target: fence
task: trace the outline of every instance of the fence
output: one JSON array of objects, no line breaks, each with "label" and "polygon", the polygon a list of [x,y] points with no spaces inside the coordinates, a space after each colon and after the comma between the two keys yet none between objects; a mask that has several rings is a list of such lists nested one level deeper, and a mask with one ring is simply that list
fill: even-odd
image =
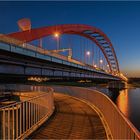
[{"label": "fence", "polygon": [[35,97],[31,97],[31,98],[25,101],[13,104],[0,108],[0,139],[23,139],[25,138],[36,129],[45,121],[50,117],[53,112],[54,108],[53,93],[54,92],[50,89],[47,93],[45,92]]}]

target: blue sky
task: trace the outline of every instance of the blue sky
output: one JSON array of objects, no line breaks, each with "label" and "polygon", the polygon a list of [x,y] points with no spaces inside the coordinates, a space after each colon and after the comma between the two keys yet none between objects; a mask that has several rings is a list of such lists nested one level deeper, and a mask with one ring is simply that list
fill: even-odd
[{"label": "blue sky", "polygon": [[140,77],[140,2],[123,2],[119,1],[113,2],[96,2],[92,1],[88,2],[73,2],[75,1],[67,2],[63,2],[65,1],[59,2],[4,2],[0,1],[0,33],[8,33],[18,31],[16,22],[20,19],[26,17],[31,19],[32,23],[32,27],[36,28],[37,27],[52,25],[69,23],[73,23],[86,24],[100,28],[111,40],[117,55],[120,66],[121,71],[122,71],[129,76],[135,76]]}]

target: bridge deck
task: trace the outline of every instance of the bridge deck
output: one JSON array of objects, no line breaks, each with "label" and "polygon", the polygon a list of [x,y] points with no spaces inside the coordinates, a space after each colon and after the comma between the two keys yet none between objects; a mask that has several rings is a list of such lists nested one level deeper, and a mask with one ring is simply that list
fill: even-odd
[{"label": "bridge deck", "polygon": [[54,95],[55,99],[55,102],[56,110],[53,116],[46,122],[36,131],[28,138],[33,139],[78,139],[104,139],[108,138],[106,136],[105,130],[99,117],[95,111],[86,104],[80,101],[66,95],[60,94],[56,94]]}]

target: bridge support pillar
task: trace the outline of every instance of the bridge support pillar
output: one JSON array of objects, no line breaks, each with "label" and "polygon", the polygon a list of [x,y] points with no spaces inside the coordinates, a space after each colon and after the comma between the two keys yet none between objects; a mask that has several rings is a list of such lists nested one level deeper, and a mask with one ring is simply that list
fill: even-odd
[{"label": "bridge support pillar", "polygon": [[108,83],[108,88],[111,89],[122,89],[127,88],[127,82],[121,81],[112,81]]}]

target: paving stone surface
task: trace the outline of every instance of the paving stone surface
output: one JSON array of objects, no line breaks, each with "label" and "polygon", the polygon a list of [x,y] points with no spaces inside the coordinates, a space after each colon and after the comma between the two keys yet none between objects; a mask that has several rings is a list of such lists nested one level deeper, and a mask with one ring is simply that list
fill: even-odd
[{"label": "paving stone surface", "polygon": [[84,103],[69,96],[62,94],[54,94],[55,104],[56,109],[54,113],[51,118],[47,121],[28,138],[31,139],[107,139],[106,133],[102,123],[98,115],[91,107]]}]

